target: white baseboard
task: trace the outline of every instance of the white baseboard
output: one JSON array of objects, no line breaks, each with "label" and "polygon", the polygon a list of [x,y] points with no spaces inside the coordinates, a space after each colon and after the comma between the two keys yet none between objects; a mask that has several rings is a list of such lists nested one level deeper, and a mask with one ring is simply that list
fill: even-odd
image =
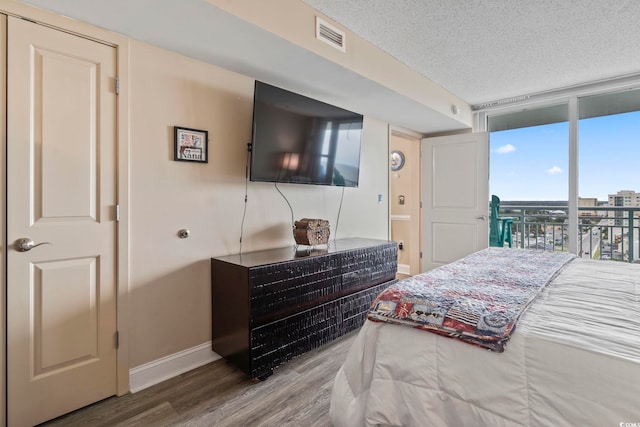
[{"label": "white baseboard", "polygon": [[135,393],[149,387],[176,376],[214,361],[221,357],[211,350],[211,341],[205,343],[130,369],[129,374],[129,383],[131,393]]},{"label": "white baseboard", "polygon": [[398,264],[397,267],[397,272],[401,274],[410,275],[410,265],[402,264]]}]

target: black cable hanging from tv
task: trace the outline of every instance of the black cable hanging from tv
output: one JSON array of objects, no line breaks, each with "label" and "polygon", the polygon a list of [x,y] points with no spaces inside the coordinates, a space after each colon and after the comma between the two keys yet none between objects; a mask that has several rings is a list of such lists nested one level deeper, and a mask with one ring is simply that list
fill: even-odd
[{"label": "black cable hanging from tv", "polygon": [[336,221],[336,223],[334,235],[334,244],[337,237],[338,226],[341,212],[343,201],[345,188],[343,185],[342,189],[340,202],[337,216]]},{"label": "black cable hanging from tv", "polygon": [[274,185],[276,189],[280,194],[283,198],[289,207],[291,214],[291,225],[292,231],[295,227],[294,213],[292,207],[287,198],[278,187],[277,182],[274,182]]},{"label": "black cable hanging from tv", "polygon": [[244,206],[243,213],[242,217],[240,230],[239,249],[239,254],[242,254],[243,232],[244,225],[246,214],[247,209],[248,193],[249,171],[249,167],[250,159],[252,144],[248,143],[247,146],[247,155],[245,169],[245,185]]}]

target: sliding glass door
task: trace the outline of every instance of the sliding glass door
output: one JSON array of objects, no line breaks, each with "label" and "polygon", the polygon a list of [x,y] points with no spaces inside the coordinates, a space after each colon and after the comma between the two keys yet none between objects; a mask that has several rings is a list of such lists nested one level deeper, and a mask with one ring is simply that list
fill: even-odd
[{"label": "sliding glass door", "polygon": [[517,247],[547,250],[566,250],[566,229],[568,190],[568,147],[569,127],[566,103],[555,106],[533,109],[489,118],[490,142],[490,193],[497,196],[501,201],[500,216],[512,218],[512,244]]}]

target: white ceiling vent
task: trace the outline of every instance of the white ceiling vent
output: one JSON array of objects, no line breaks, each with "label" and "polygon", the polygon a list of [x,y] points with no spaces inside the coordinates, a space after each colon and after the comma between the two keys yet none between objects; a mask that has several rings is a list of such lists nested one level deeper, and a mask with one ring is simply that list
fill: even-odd
[{"label": "white ceiling vent", "polygon": [[345,32],[335,27],[318,17],[316,17],[316,38],[326,43],[343,52],[347,51],[346,50],[345,43]]}]

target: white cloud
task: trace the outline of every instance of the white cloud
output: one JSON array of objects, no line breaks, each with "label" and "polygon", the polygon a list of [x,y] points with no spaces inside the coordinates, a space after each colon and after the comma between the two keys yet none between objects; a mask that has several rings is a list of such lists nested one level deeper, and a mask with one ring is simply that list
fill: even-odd
[{"label": "white cloud", "polygon": [[516,151],[516,147],[511,144],[507,144],[505,145],[500,147],[495,151],[500,154],[504,154]]},{"label": "white cloud", "polygon": [[553,167],[545,171],[550,175],[562,173],[563,171],[560,167],[556,166],[553,166]]}]

